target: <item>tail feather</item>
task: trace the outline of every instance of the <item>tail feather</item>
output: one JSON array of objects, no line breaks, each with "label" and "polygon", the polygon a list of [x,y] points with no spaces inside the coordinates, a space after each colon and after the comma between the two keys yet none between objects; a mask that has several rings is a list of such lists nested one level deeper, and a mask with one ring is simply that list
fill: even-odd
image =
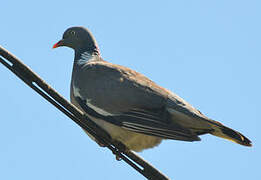
[{"label": "tail feather", "polygon": [[216,121],[213,121],[213,124],[211,124],[213,131],[209,133],[211,133],[213,135],[226,139],[239,144],[246,146],[252,146],[252,142],[246,137],[240,133],[232,129],[227,127]]}]

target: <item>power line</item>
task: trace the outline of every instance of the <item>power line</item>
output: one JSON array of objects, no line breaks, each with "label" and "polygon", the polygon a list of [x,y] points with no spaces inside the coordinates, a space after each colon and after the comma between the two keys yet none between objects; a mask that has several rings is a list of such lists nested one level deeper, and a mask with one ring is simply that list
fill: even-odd
[{"label": "power line", "polygon": [[105,131],[90,119],[81,111],[69,102],[57,92],[28,67],[19,60],[19,59],[2,47],[0,45],[0,54],[2,58],[0,56],[0,62],[5,66],[29,86],[44,98],[76,123],[94,137],[101,143],[111,150],[113,154],[120,158],[149,180],[169,180],[169,178],[167,177],[158,170],[151,165],[136,154],[125,147],[125,145],[120,142],[116,142],[112,141],[110,137],[106,131]]}]

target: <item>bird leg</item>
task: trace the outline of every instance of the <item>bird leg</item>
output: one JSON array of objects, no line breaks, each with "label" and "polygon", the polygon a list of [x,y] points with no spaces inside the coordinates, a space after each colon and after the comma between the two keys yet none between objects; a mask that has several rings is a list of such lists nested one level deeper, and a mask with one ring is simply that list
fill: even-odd
[{"label": "bird leg", "polygon": [[106,145],[96,140],[96,143],[101,147],[108,147]]},{"label": "bird leg", "polygon": [[114,139],[113,144],[117,146],[117,151],[112,153],[115,154],[117,162],[118,161],[120,161],[122,159],[116,154],[122,152],[126,152],[130,150],[121,142],[116,140],[115,141]]}]

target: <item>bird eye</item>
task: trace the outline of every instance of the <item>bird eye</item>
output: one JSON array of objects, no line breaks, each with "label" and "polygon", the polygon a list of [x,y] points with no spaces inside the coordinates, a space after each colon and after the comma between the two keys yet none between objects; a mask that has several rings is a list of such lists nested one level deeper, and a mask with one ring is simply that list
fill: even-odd
[{"label": "bird eye", "polygon": [[75,31],[70,31],[71,36],[72,35],[75,35]]}]

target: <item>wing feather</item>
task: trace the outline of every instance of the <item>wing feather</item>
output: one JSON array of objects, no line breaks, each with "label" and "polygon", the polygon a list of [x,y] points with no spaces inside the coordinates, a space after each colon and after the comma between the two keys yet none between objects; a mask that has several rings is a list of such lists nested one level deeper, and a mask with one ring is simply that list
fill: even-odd
[{"label": "wing feather", "polygon": [[122,128],[131,131],[144,134],[163,138],[167,139],[171,139],[187,141],[196,141],[200,140],[198,136],[189,130],[177,124],[174,124],[169,121],[163,121],[161,115],[154,112],[150,112],[149,110],[131,110],[131,111],[115,115],[111,115],[107,116],[100,114],[91,108],[87,105],[85,100],[84,100],[77,96],[76,100],[83,110],[88,114],[94,117],[104,120]]}]

